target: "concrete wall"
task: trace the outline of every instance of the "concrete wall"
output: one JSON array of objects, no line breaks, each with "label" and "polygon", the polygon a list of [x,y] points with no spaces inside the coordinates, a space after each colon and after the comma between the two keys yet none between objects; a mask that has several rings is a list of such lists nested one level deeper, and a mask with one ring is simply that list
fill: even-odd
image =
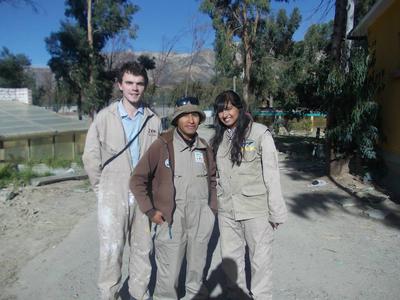
[{"label": "concrete wall", "polygon": [[28,104],[32,104],[32,93],[30,89],[24,88],[13,89],[9,88],[0,88],[0,101],[6,100],[7,101],[16,101]]}]

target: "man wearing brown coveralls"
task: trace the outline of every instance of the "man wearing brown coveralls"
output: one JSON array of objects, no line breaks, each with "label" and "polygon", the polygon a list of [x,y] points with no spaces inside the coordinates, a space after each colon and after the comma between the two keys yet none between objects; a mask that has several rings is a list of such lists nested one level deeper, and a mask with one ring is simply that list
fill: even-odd
[{"label": "man wearing brown coveralls", "polygon": [[178,299],[177,290],[179,273],[185,253],[187,259],[186,282],[186,292],[185,299],[201,298],[205,293],[201,290],[203,271],[206,260],[208,243],[212,232],[215,220],[216,204],[216,169],[211,149],[206,142],[197,136],[197,129],[199,125],[205,118],[204,112],[198,107],[198,99],[191,97],[186,97],[177,101],[171,124],[177,127],[164,133],[152,144],[147,152],[141,159],[136,167],[130,182],[130,187],[141,210],[148,215],[153,223],[153,228],[157,274],[156,284],[153,299]]}]

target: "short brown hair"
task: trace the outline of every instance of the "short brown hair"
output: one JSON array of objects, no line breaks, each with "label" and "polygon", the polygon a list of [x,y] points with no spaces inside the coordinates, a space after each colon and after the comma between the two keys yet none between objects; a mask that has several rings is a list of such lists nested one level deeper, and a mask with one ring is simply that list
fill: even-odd
[{"label": "short brown hair", "polygon": [[148,77],[146,69],[138,62],[137,61],[133,61],[131,62],[127,62],[122,65],[119,70],[117,75],[117,79],[119,83],[122,83],[122,79],[124,74],[127,73],[137,76],[142,76],[144,79],[145,83],[145,87],[147,87],[148,83]]}]

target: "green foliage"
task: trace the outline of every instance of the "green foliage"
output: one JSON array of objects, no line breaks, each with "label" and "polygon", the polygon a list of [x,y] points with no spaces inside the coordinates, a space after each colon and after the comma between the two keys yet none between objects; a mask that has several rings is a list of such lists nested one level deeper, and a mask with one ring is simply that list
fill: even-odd
[{"label": "green foliage", "polygon": [[240,73],[240,66],[236,59],[236,55],[238,48],[234,43],[230,32],[225,29],[222,23],[215,19],[214,29],[216,29],[216,34],[214,43],[215,59],[215,70],[217,74],[221,76],[228,77],[238,76]]},{"label": "green foliage", "polygon": [[83,110],[88,113],[98,110],[110,99],[112,91],[112,81],[115,76],[112,70],[106,70],[105,58],[102,51],[109,40],[119,34],[126,33],[131,37],[135,37],[136,27],[131,25],[131,20],[138,7],[127,0],[108,0],[92,1],[92,20],[93,44],[91,45],[88,38],[87,5],[87,0],[67,0],[65,14],[68,18],[67,21],[62,22],[59,32],[53,32],[46,40],[47,51],[52,55],[48,63],[58,82],[58,88],[66,88],[69,98],[76,99],[80,111],[80,104],[83,100]]},{"label": "green foliage", "polygon": [[29,184],[31,178],[38,177],[38,174],[36,174],[32,171],[32,167],[31,166],[22,171],[18,171],[16,164],[10,163],[8,163],[1,166],[0,167],[0,188],[2,188],[6,187],[11,184],[15,185],[13,186],[18,186],[25,185]]},{"label": "green foliage", "polygon": [[42,88],[36,86],[34,75],[29,68],[31,64],[29,59],[26,55],[22,54],[14,54],[10,52],[8,48],[3,47],[0,53],[0,87],[7,88],[29,88],[32,92],[32,98],[33,104],[39,104],[39,99],[43,97],[44,91]]},{"label": "green foliage", "polygon": [[140,55],[137,59],[138,62],[147,70],[152,70],[156,68],[156,66],[155,57],[150,58],[148,55]]},{"label": "green foliage", "polygon": [[[329,57],[322,55],[318,63],[308,65],[307,74],[302,81],[298,82],[295,89],[299,99],[299,105],[308,109],[327,113],[329,120],[326,135],[337,157],[349,156],[356,154],[366,161],[377,160],[376,145],[382,137],[379,131],[379,106],[375,98],[382,87],[381,74],[373,72],[374,55],[367,52],[363,46],[360,44],[353,47],[348,67],[348,72],[333,64]],[[306,37],[305,43],[310,44],[315,43],[315,28],[320,32],[316,36],[328,36],[326,29],[314,27]],[[311,61],[313,55],[306,55]],[[326,43],[324,47],[328,47],[330,43]]]},{"label": "green foliage", "polygon": [[302,52],[303,52],[303,57],[309,64],[313,65],[320,60],[324,56],[325,56],[328,50],[327,49],[330,43],[330,39],[332,35],[333,29],[333,21],[326,23],[318,24],[314,24],[310,26],[305,34]]},{"label": "green foliage", "polygon": [[298,131],[303,131],[310,132],[312,128],[312,123],[310,119],[308,118],[301,118],[299,119],[293,119],[288,121],[289,126],[291,127],[291,130]]},{"label": "green foliage", "polygon": [[[217,95],[223,90],[232,89],[232,79],[228,79],[224,77],[217,76],[210,82],[202,82],[198,81],[194,82],[190,82],[188,86],[188,95],[196,97],[200,100],[200,106],[204,109],[212,109],[214,101]],[[169,87],[165,87],[157,89],[151,100],[151,104],[161,106],[170,107],[175,105],[175,101],[185,95],[186,85],[184,81],[180,83],[175,85],[171,88]],[[240,90],[240,86],[238,86],[239,92]]]},{"label": "green foliage", "polygon": [[259,42],[256,46],[260,47],[267,54],[276,58],[289,56],[293,50],[294,42],[292,38],[294,33],[299,27],[301,20],[301,15],[299,9],[296,7],[288,18],[286,10],[282,9],[279,10],[276,16],[270,15],[260,25],[259,31],[257,33]]},{"label": "green foliage", "polygon": [[376,97],[378,93],[382,88],[381,79],[382,74],[378,74],[373,71],[372,67],[374,63],[373,55],[368,55],[367,51],[360,47],[353,49],[349,67],[349,72],[345,72],[335,67],[328,73],[324,85],[320,88],[322,98],[324,99],[330,119],[330,125],[326,133],[334,146],[335,152],[339,155],[350,155],[355,153],[359,154],[361,158],[368,160],[375,160],[377,157],[376,147],[381,137],[379,130],[379,105],[376,101]]},{"label": "green foliage", "polygon": [[50,168],[63,168],[65,169],[70,168],[72,163],[74,163],[82,167],[82,161],[80,160],[73,161],[66,159],[48,158],[48,159],[29,161],[25,162],[23,170],[18,170],[17,163],[13,162],[2,164],[0,164],[0,188],[5,187],[12,183],[15,186],[23,186],[29,184],[32,178],[47,176],[54,175],[50,172],[40,173],[36,173],[33,171],[33,167],[38,164],[42,164],[43,163]]},{"label": "green foliage", "polygon": [[234,1],[223,1],[203,0],[200,7],[201,11],[209,15],[212,21],[216,34],[216,40],[215,49],[217,54],[216,57],[217,74],[222,74],[222,76],[233,76],[237,74],[239,70],[243,72],[243,98],[245,102],[249,101],[251,70],[253,66],[254,50],[255,46],[259,40],[257,34],[261,25],[266,19],[270,11],[270,1],[250,0],[242,1],[238,0]]},{"label": "green foliage", "polygon": [[254,46],[254,65],[251,71],[250,89],[259,101],[269,98],[274,98],[289,99],[286,95],[282,95],[284,91],[289,91],[286,79],[289,79],[293,73],[293,70],[289,70],[291,67],[291,54],[294,49],[293,35],[299,26],[301,15],[296,7],[288,18],[284,9],[279,10],[276,16],[270,15],[261,23],[257,35],[257,42]]},{"label": "green foliage", "polygon": [[[188,86],[188,95],[190,96],[197,97],[200,101],[200,107],[205,108],[212,106],[213,100],[214,102],[215,96],[213,99],[213,93],[214,87],[210,84],[198,82],[190,82]],[[174,87],[170,92],[166,95],[170,106],[174,106],[176,100],[184,96],[185,94],[186,84],[183,82]]]},{"label": "green foliage", "polygon": [[[201,11],[209,15],[215,30],[215,37],[214,48],[216,55],[215,67],[217,76],[228,79],[236,76],[238,80],[242,79],[240,85],[243,90],[252,93],[246,101],[252,106],[256,107],[264,100],[277,97],[279,91],[288,91],[288,85],[283,84],[282,78],[286,78],[288,74],[293,74],[287,70],[290,65],[290,56],[294,49],[295,44],[292,38],[300,23],[301,17],[298,7],[294,9],[289,17],[284,9],[280,9],[275,16],[270,9],[270,1],[222,1],[202,0]],[[288,99],[286,95],[281,98]],[[286,70],[287,74],[283,74]]]},{"label": "green foliage", "polygon": [[276,100],[275,105],[291,111],[297,104],[297,98],[293,90],[294,85],[299,72],[298,69],[297,60],[292,58],[296,45],[293,39],[293,35],[299,26],[301,19],[301,15],[296,7],[289,17],[286,15],[286,11],[282,9],[278,11],[277,16],[271,15],[260,27],[258,34],[260,42],[255,46],[256,58],[261,63],[255,63],[252,70],[251,83],[251,88],[257,99],[263,99],[272,98]]},{"label": "green foliage", "polygon": [[31,64],[27,56],[23,54],[14,54],[10,52],[8,48],[3,47],[0,53],[0,87],[7,88],[31,88],[34,86],[34,82],[33,78],[26,70]]},{"label": "green foliage", "polygon": [[321,24],[314,24],[310,26],[305,35],[304,40],[296,43],[292,55],[292,67],[288,69],[285,76],[291,91],[296,94],[296,103],[289,103],[289,107],[295,106],[305,108],[309,110],[317,110],[322,112],[326,112],[326,108],[320,92],[319,91],[326,77],[330,70],[330,65],[327,59],[327,55],[333,28],[333,21]]}]

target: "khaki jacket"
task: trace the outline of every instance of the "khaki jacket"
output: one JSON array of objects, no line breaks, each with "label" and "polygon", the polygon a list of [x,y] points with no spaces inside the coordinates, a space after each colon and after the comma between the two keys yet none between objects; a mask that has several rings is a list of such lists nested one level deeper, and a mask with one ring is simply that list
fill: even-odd
[{"label": "khaki jacket", "polygon": [[[127,143],[126,137],[120,115],[117,108],[119,102],[115,102],[110,105],[99,112],[89,129],[87,134],[84,152],[82,157],[85,169],[97,197],[108,198],[103,201],[121,201],[128,206],[129,183],[130,174],[134,171],[131,164],[131,157],[129,149],[126,150],[119,156],[110,163],[101,171],[101,167],[106,161],[121,150]],[[161,125],[160,119],[149,108],[145,108],[142,123],[150,115],[154,115],[147,123],[139,136],[140,158],[158,136],[160,131]]]},{"label": "khaki jacket", "polygon": [[[175,208],[175,200],[176,190],[174,186],[175,167],[174,146],[173,142],[175,129],[164,133],[153,143],[147,152],[137,165],[130,181],[130,187],[141,210],[144,214],[151,209],[154,208],[162,212],[167,222],[172,225],[173,219],[173,212]],[[216,168],[211,148],[207,144],[198,137],[195,143],[196,151],[200,151],[204,154],[206,170],[206,174],[197,174],[207,177],[208,186],[199,186],[200,189],[208,188],[208,203],[211,209],[216,211],[217,207],[216,192]],[[197,200],[198,195],[194,195],[193,198]]]},{"label": "khaki jacket", "polygon": [[219,175],[217,180],[218,210],[219,214],[227,216],[237,220],[242,220],[267,215],[270,221],[276,223],[283,223],[287,218],[287,210],[282,195],[280,181],[277,152],[271,134],[266,126],[258,123],[252,123],[251,128],[242,147],[244,155],[241,166],[233,165],[230,159],[230,142],[225,131],[223,139],[219,147],[216,160]]}]

